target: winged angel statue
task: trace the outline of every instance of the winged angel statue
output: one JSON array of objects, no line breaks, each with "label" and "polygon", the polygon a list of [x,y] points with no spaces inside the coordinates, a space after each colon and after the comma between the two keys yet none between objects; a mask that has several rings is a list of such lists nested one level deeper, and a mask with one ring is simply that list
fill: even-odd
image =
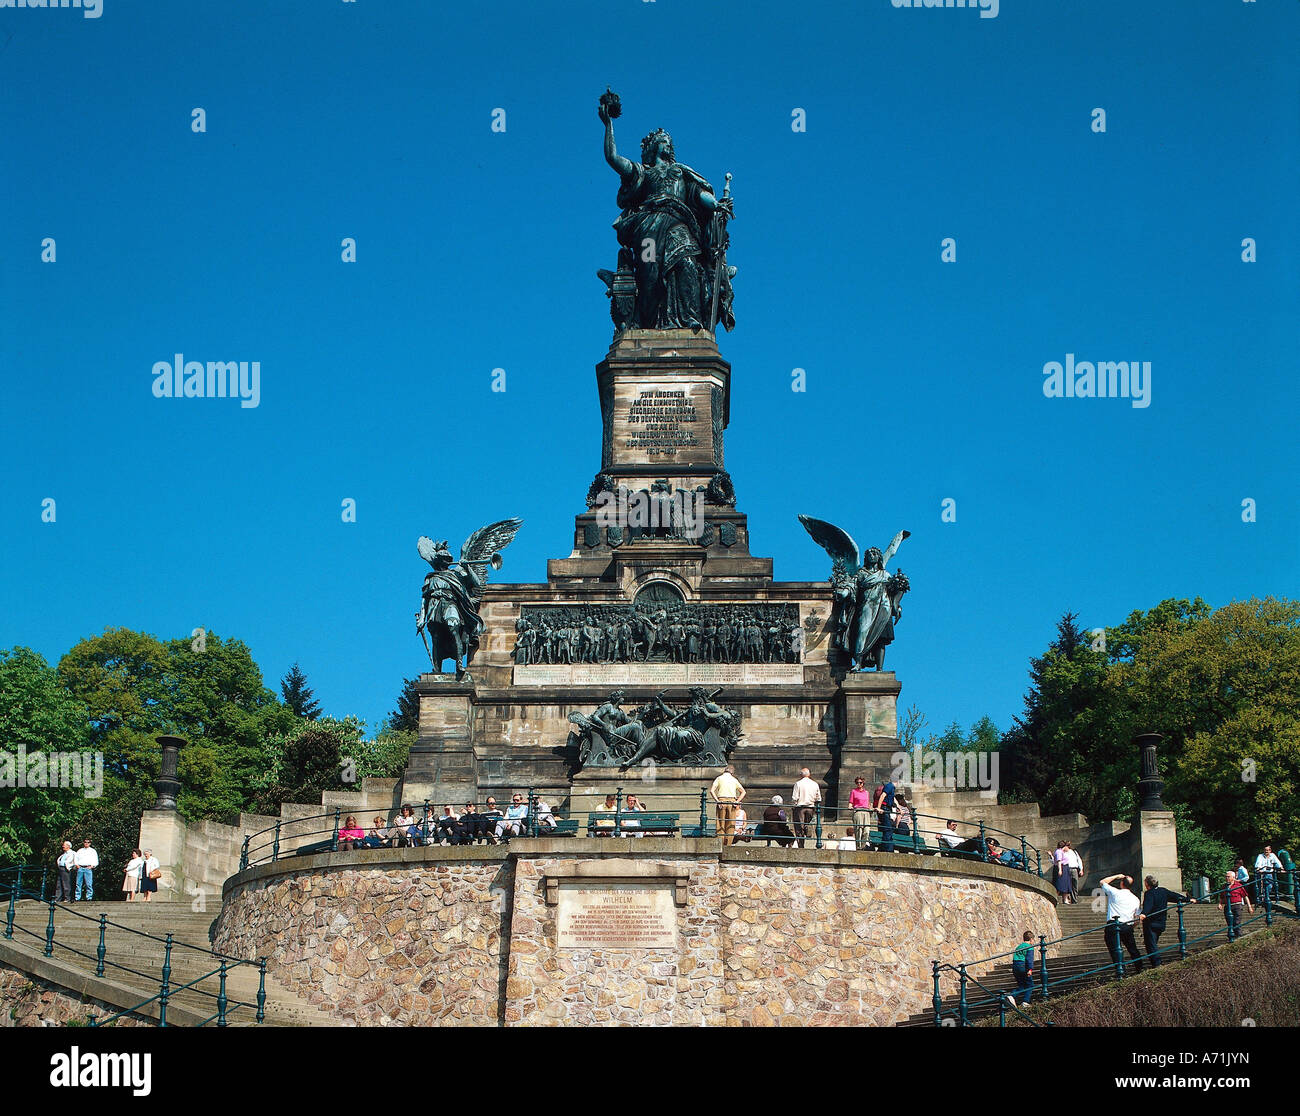
[{"label": "winged angel statue", "polygon": [[884,567],[910,533],[906,530],[898,532],[883,553],[876,547],[869,548],[859,560],[859,547],[846,532],[830,523],[800,514],[799,519],[810,535],[832,558],[831,582],[834,602],[833,625],[833,643],[849,656],[853,670],[883,669],[885,650],[894,637],[894,625],[901,619],[901,599],[911,586],[901,569],[890,575]]},{"label": "winged angel statue", "polygon": [[416,615],[416,624],[429,652],[434,672],[439,672],[445,659],[454,659],[458,678],[462,676],[479,645],[479,637],[485,626],[478,609],[487,580],[486,566],[499,570],[503,562],[499,551],[511,542],[522,524],[522,519],[513,518],[494,523],[476,530],[465,541],[461,548],[459,561],[454,561],[447,541],[420,537],[417,545],[420,556],[433,567],[423,582],[421,608]]}]

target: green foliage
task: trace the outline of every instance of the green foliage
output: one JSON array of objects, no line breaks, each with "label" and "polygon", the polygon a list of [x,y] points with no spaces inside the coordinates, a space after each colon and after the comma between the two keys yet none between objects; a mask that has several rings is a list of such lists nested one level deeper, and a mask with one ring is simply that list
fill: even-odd
[{"label": "green foliage", "polygon": [[390,713],[387,723],[390,729],[418,734],[419,724],[419,700],[415,679],[409,678],[404,681],[403,688],[397,699],[397,709]]},{"label": "green foliage", "polygon": [[141,814],[154,802],[154,794],[145,787],[114,779],[106,782],[103,797],[91,802],[76,820],[59,831],[45,844],[40,863],[52,865],[60,850],[63,839],[72,842],[73,850],[81,848],[83,839],[89,837],[99,855],[101,865],[94,873],[94,887],[97,900],[122,899],[121,885],[125,867],[139,841]]},{"label": "green foliage", "polygon": [[299,721],[290,731],[267,738],[263,748],[263,768],[254,779],[255,805],[259,812],[274,813],[282,802],[319,804],[323,791],[345,789],[343,759],[352,757],[360,751],[364,723],[350,716],[342,721],[327,717],[312,721]]},{"label": "green foliage", "polygon": [[316,720],[320,714],[320,705],[314,698],[314,691],[307,684],[306,676],[301,670],[299,665],[296,661],[280,683],[283,701],[298,717],[309,720]]},{"label": "green foliage", "polygon": [[[22,647],[0,651],[0,749],[7,753],[10,770],[0,772],[16,785],[20,752],[30,755],[39,752],[82,752],[90,748],[87,708],[62,685],[55,670],[36,652]],[[12,785],[3,789],[5,809],[0,825],[0,866],[31,860],[45,844],[51,830],[68,824],[84,810],[88,801],[80,788],[56,789]],[[0,756],[0,768],[5,767],[5,758]]]},{"label": "green foliage", "polygon": [[1171,806],[1176,820],[1178,862],[1183,874],[1184,890],[1190,888],[1195,877],[1206,876],[1211,882],[1211,887],[1219,886],[1225,872],[1233,867],[1235,854],[1231,846],[1207,833],[1195,819],[1189,807],[1182,802]]},{"label": "green foliage", "polygon": [[358,783],[365,777],[399,778],[403,773],[417,734],[413,731],[395,729],[386,724],[371,740],[357,740],[343,758],[352,760],[351,771],[353,779]]},{"label": "green foliage", "polygon": [[[1004,802],[1021,795],[1039,801],[1045,814],[1081,811],[1093,820],[1131,817],[1131,793],[1139,778],[1139,758],[1131,737],[1144,730],[1163,733],[1160,755],[1167,802],[1187,804],[1188,816],[1204,833],[1248,854],[1266,843],[1296,842],[1300,803],[1300,602],[1267,598],[1236,602],[1214,611],[1199,600],[1166,600],[1147,612],[1134,611],[1121,626],[1106,629],[1104,651],[1066,614],[1045,654],[1031,661],[1031,685],[1022,715],[1004,737]],[[1210,861],[1221,854],[1193,845],[1192,856]]]}]

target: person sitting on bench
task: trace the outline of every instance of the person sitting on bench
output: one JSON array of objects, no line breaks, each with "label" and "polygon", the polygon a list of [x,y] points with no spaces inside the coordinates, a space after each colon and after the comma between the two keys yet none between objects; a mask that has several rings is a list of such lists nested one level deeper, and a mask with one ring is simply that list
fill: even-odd
[{"label": "person sitting on bench", "polygon": [[504,840],[508,842],[510,838],[520,836],[526,823],[527,815],[527,807],[521,794],[516,793],[512,797],[511,805],[507,809],[504,816],[498,823],[495,829],[495,836],[498,841]]},{"label": "person sitting on bench", "polygon": [[788,847],[794,842],[794,833],[787,819],[782,796],[777,795],[772,797],[771,804],[764,810],[763,819],[755,830],[755,837],[766,837],[768,846],[775,840],[780,847]]},{"label": "person sitting on bench", "polygon": [[[597,836],[613,836],[614,824],[613,816],[604,818],[597,818],[592,824]],[[608,794],[599,812],[613,814],[616,810],[616,797],[612,794]]]},{"label": "person sitting on bench", "polygon": [[552,808],[538,796],[535,800],[535,817],[538,830],[556,828],[557,824]]},{"label": "person sitting on bench", "polygon": [[420,846],[424,843],[419,825],[419,821],[415,816],[413,809],[409,804],[404,804],[394,822],[398,844]]},{"label": "person sitting on bench", "polygon": [[377,815],[372,820],[372,825],[363,843],[368,848],[375,848],[386,847],[389,842],[389,835],[383,817]]},{"label": "person sitting on bench", "polygon": [[338,849],[345,851],[362,848],[364,844],[365,833],[357,823],[354,816],[349,815],[345,820],[344,826],[338,830]]},{"label": "person sitting on bench", "polygon": [[465,843],[464,831],[460,819],[451,805],[444,805],[442,815],[437,819],[434,832],[435,840],[447,840],[450,845],[457,845]]},{"label": "person sitting on bench", "polygon": [[[621,823],[621,830],[631,829],[635,832],[628,833],[620,832],[619,836],[642,838],[645,834],[639,831],[641,823],[636,818],[629,819],[623,816]],[[645,812],[645,807],[634,794],[628,794],[624,808],[625,813],[636,813]]]},{"label": "person sitting on bench", "polygon": [[957,849],[964,841],[957,832],[957,821],[948,819],[945,829],[938,834],[938,841],[941,847],[945,847],[949,850]]}]

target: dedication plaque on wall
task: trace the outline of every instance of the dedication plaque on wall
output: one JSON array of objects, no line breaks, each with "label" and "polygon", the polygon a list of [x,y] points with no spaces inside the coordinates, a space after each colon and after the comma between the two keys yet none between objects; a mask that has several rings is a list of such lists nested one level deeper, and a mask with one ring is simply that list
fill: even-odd
[{"label": "dedication plaque on wall", "polygon": [[557,942],[559,948],[632,949],[676,949],[678,944],[674,892],[672,883],[636,882],[565,881],[558,887]]}]

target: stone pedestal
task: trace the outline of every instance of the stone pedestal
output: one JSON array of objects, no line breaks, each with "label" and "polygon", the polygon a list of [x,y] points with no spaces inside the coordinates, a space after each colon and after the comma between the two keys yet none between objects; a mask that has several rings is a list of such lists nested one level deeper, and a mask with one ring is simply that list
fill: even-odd
[{"label": "stone pedestal", "polygon": [[849,807],[849,795],[855,776],[863,776],[869,789],[886,780],[898,765],[895,756],[902,751],[898,736],[897,702],[901,686],[893,672],[859,672],[846,674],[840,685],[841,706],[839,713],[844,732],[839,761],[838,807],[845,812]]},{"label": "stone pedestal", "polygon": [[459,681],[454,674],[425,673],[417,682],[420,705],[418,739],[412,747],[399,796],[401,802],[416,804],[426,800],[432,803],[457,805],[478,800],[478,774],[472,728],[474,684],[471,676]]},{"label": "stone pedestal", "polygon": [[1140,811],[1138,821],[1141,863],[1136,868],[1135,885],[1140,891],[1144,877],[1151,875],[1157,878],[1161,886],[1177,891],[1182,891],[1182,873],[1178,865],[1176,838],[1176,827],[1173,812],[1144,810]]},{"label": "stone pedestal", "polygon": [[185,898],[183,891],[185,879],[185,854],[187,831],[186,823],[174,809],[149,809],[142,814],[139,835],[140,849],[150,849],[159,862],[162,873],[156,898],[160,901],[178,901]]}]

